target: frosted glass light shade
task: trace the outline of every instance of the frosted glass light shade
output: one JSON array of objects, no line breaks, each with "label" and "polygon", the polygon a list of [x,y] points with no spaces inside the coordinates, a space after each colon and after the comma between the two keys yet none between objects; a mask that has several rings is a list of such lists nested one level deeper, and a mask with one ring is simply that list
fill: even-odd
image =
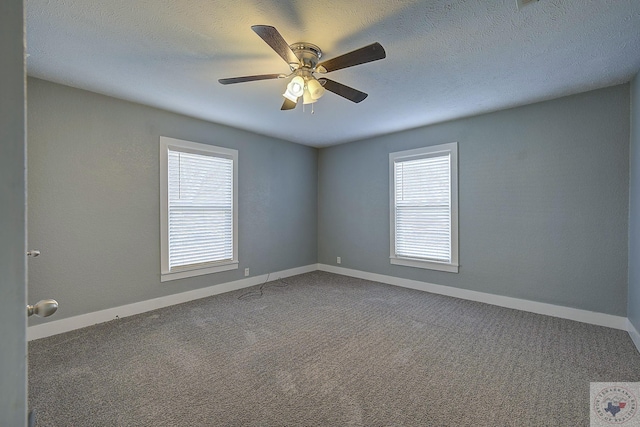
[{"label": "frosted glass light shade", "polygon": [[301,76],[297,76],[292,79],[292,81],[288,84],[287,88],[287,91],[292,95],[298,97],[302,95],[304,90],[304,80]]},{"label": "frosted glass light shade", "polygon": [[317,102],[317,99],[314,99],[310,92],[310,91],[305,89],[303,95],[303,104],[305,105]]},{"label": "frosted glass light shade", "polygon": [[288,90],[283,93],[283,97],[284,97],[292,101],[293,102],[297,102],[298,98],[299,97],[292,95]]},{"label": "frosted glass light shade", "polygon": [[324,87],[321,85],[319,81],[314,78],[311,78],[307,83],[308,92],[313,99],[316,100],[323,96],[323,95],[325,91]]}]

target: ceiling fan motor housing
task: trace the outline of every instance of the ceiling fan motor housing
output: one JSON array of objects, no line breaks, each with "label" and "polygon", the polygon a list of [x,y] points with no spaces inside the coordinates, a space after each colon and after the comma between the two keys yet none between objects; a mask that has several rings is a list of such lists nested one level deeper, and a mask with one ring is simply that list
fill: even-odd
[{"label": "ceiling fan motor housing", "polygon": [[320,58],[322,57],[322,52],[320,48],[313,44],[305,42],[299,42],[289,45],[290,48],[299,60],[299,64],[289,64],[292,71],[303,68],[307,68],[312,72],[315,70]]}]

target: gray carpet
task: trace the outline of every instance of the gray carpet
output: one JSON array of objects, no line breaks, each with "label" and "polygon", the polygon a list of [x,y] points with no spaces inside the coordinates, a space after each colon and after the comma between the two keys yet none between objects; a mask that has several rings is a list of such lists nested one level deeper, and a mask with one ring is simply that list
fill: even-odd
[{"label": "gray carpet", "polygon": [[261,297],[238,298],[254,288],[228,293],[31,342],[29,346],[29,405],[38,412],[36,426],[589,426],[589,382],[640,381],[640,357],[626,332],[477,303],[321,272],[314,272],[285,279],[281,282],[268,282]]}]

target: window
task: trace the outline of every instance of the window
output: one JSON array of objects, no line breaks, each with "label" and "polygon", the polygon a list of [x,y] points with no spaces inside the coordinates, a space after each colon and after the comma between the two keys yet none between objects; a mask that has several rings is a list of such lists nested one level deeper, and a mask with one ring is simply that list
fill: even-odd
[{"label": "window", "polygon": [[458,273],[458,232],[457,209],[457,143],[445,144],[389,154],[390,176],[391,240],[391,264],[453,272]]},{"label": "window", "polygon": [[234,269],[238,269],[237,245],[237,150],[229,149],[164,137],[160,137],[161,203],[161,281],[176,279]]}]

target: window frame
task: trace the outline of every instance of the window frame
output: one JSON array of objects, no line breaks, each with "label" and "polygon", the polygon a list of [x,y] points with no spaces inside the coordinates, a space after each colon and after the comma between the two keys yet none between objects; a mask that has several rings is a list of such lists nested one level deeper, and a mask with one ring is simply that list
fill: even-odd
[{"label": "window frame", "polygon": [[[458,165],[457,142],[448,143],[397,152],[389,153],[390,236],[390,264],[398,265],[456,273],[459,271],[458,214]],[[437,157],[450,154],[450,221],[451,225],[450,238],[451,259],[448,263],[409,257],[397,256],[396,251],[396,219],[395,215],[396,207],[395,163],[403,161],[414,160],[429,157]]]},{"label": "window frame", "polygon": [[[237,269],[239,265],[238,256],[238,150],[161,136],[160,137],[160,220],[161,230],[160,234],[161,244],[161,282]],[[169,226],[168,221],[169,217],[168,182],[168,156],[169,150],[200,155],[229,159],[233,160],[232,191],[232,208],[233,258],[228,260],[189,265],[169,268]]]}]

